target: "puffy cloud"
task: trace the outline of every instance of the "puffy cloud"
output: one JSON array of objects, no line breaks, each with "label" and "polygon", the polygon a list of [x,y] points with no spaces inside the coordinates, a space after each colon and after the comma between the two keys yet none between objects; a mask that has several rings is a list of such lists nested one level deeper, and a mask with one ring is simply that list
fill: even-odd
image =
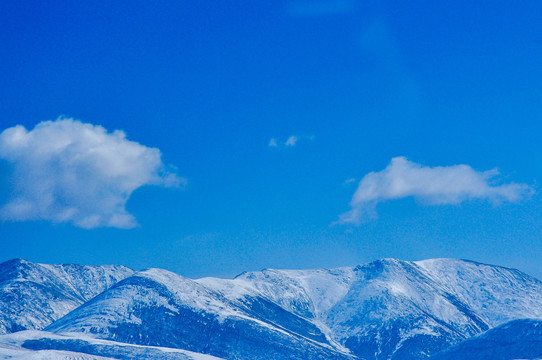
[{"label": "puffy cloud", "polygon": [[185,180],[166,168],[161,159],[160,151],[127,139],[124,132],[117,130],[111,133],[101,126],[84,123],[71,119],[59,118],[58,120],[41,122],[31,132],[19,125],[4,130],[0,135],[0,157],[14,164],[13,182],[15,187],[12,198],[0,211],[3,220],[20,221],[38,219],[50,220],[57,223],[70,222],[79,227],[85,228],[106,227],[131,228],[137,225],[136,218],[125,210],[126,203],[133,191],[144,185],[155,185],[169,187],[179,187]]},{"label": "puffy cloud", "polygon": [[385,169],[379,172],[372,172],[364,176],[360,182],[350,203],[352,209],[346,213],[341,215],[337,223],[348,223],[359,224],[363,218],[376,216],[375,208],[378,202],[408,197],[413,197],[432,205],[447,204],[457,204],[470,199],[485,199],[496,203],[504,201],[514,202],[532,194],[533,190],[529,185],[512,183],[496,185],[491,182],[499,173],[496,169],[480,172],[467,165],[463,165],[428,167],[412,162],[403,157],[395,157]]}]

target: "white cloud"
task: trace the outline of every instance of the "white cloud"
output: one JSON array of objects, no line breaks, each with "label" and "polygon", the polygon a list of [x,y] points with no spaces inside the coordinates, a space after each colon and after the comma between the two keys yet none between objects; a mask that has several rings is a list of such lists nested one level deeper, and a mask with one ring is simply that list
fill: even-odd
[{"label": "white cloud", "polygon": [[413,197],[432,205],[447,204],[458,204],[469,199],[485,199],[496,203],[504,201],[514,202],[532,194],[533,190],[529,185],[512,183],[500,185],[495,185],[490,182],[498,175],[497,169],[481,172],[477,171],[467,165],[463,165],[428,167],[412,162],[403,157],[395,157],[385,169],[379,172],[372,172],[364,176],[360,182],[350,203],[352,209],[346,213],[341,215],[337,223],[349,223],[358,224],[365,218],[376,217],[375,208],[378,202],[408,197]]},{"label": "white cloud", "polygon": [[275,138],[271,138],[268,144],[269,147],[276,147],[278,146],[277,141]]},{"label": "white cloud", "polygon": [[292,135],[286,140],[285,145],[286,146],[292,147],[295,146],[298,140],[298,137],[294,135]]},{"label": "white cloud", "polygon": [[162,162],[160,151],[126,139],[125,133],[117,130],[111,133],[102,127],[70,119],[59,118],[58,120],[41,122],[31,132],[19,125],[4,130],[0,135],[0,157],[14,164],[13,182],[15,187],[12,198],[0,211],[3,220],[20,221],[38,219],[50,220],[56,223],[70,222],[79,227],[86,228],[106,227],[131,228],[137,225],[136,218],[125,210],[126,203],[133,191],[144,185],[155,185],[169,187],[179,187],[185,180],[177,176],[174,171],[168,171]]},{"label": "white cloud", "polygon": [[293,147],[297,145],[299,141],[303,140],[304,141],[310,141],[314,140],[314,135],[307,135],[309,136],[301,135],[302,136],[294,135],[290,135],[284,142],[280,141],[276,138],[271,138],[268,144],[268,147],[272,147],[276,148],[283,147]]}]

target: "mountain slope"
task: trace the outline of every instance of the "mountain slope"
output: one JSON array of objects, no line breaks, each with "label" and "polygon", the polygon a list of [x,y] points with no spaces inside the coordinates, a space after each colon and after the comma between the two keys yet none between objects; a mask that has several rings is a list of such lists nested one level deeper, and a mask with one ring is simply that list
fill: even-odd
[{"label": "mountain slope", "polygon": [[494,327],[514,319],[531,318],[542,318],[542,282],[518,270],[503,267],[484,264],[466,260],[442,259],[434,259],[415,262],[430,277],[443,286],[448,292],[452,293],[470,308],[482,317],[490,326]]},{"label": "mountain slope", "polygon": [[512,321],[499,326],[484,333],[476,337],[469,339],[442,352],[430,358],[432,360],[499,360],[522,359],[538,359],[542,358],[542,320],[522,319]]},{"label": "mountain slope", "polygon": [[131,275],[134,271],[122,266],[115,266],[53,265],[37,264],[20,259],[15,259],[0,264],[0,334],[4,334],[27,329],[41,329],[53,322],[108,288],[118,281]]}]

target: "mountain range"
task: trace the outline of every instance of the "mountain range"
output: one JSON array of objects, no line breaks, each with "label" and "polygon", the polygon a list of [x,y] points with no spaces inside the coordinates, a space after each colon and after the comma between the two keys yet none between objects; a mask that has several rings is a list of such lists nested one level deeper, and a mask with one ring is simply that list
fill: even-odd
[{"label": "mountain range", "polygon": [[160,268],[136,271],[121,266],[46,265],[16,259],[0,264],[0,334],[0,358],[65,359],[206,359],[281,360],[289,359],[364,360],[542,359],[542,282],[518,270],[464,260],[436,259],[411,262],[393,259],[384,259],[353,267],[312,270],[266,270],[242,273],[233,279],[205,278],[193,280]]}]

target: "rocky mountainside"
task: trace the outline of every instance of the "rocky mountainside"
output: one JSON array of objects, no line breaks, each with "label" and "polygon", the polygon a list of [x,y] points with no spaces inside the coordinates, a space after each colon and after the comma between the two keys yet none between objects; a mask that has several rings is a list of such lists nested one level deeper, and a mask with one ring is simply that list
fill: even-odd
[{"label": "rocky mountainside", "polygon": [[116,265],[108,266],[56,265],[38,264],[19,259],[15,259],[0,264],[0,334],[11,333],[17,331],[29,329],[42,329],[53,322],[105,290],[120,280],[132,275],[134,271],[125,267]]},{"label": "rocky mountainside", "polygon": [[[121,275],[103,286],[79,306],[44,329],[52,334],[83,334],[105,340],[142,346],[176,348],[226,359],[256,360],[261,359],[316,359],[417,360],[447,356],[447,351],[459,351],[476,339],[481,339],[510,326],[517,334],[515,343],[529,338],[514,321],[525,318],[533,318],[524,328],[542,321],[542,282],[517,270],[462,260],[440,259],[411,262],[392,259],[385,259],[354,267],[314,270],[266,270],[244,273],[233,279],[206,278],[194,280],[161,269],[150,269],[138,272],[121,280]],[[32,349],[44,351],[56,350],[85,352],[78,348],[62,346],[56,341],[35,341]],[[532,352],[517,358],[532,358]],[[93,355],[110,356],[102,352]],[[67,277],[57,272],[55,276]],[[20,298],[21,307],[25,300]]]}]

